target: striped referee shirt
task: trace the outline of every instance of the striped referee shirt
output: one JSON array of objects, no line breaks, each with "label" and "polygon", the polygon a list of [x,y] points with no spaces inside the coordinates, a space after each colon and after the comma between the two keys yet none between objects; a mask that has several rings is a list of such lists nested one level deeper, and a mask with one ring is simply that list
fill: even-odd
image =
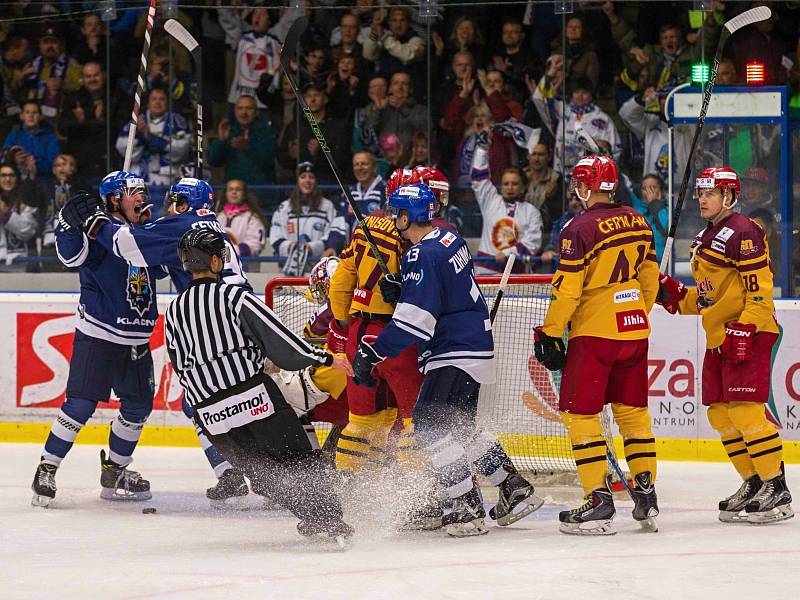
[{"label": "striped referee shirt", "polygon": [[188,402],[193,406],[220,392],[242,383],[262,372],[266,357],[281,369],[296,371],[306,367],[332,364],[332,356],[323,350],[310,345],[284,326],[273,312],[257,296],[241,287],[223,283],[211,278],[194,279],[187,289],[171,302],[165,314],[165,342],[172,364],[187,395]]}]

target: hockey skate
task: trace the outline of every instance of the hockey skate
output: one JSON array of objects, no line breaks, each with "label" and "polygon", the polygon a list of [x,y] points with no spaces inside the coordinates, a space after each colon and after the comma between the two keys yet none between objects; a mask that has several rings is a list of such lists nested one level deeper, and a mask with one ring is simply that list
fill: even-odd
[{"label": "hockey skate", "polygon": [[741,513],[747,505],[757,495],[763,484],[763,483],[758,475],[753,475],[752,477],[744,481],[740,487],[734,494],[719,502],[719,520],[726,523],[739,522],[748,522],[748,515]]},{"label": "hockey skate", "polygon": [[782,474],[769,480],[764,481],[759,491],[745,507],[748,522],[754,524],[765,524],[791,519],[794,515],[791,505],[792,498],[785,481],[785,476]]},{"label": "hockey skate", "polygon": [[452,511],[444,519],[446,533],[453,537],[465,537],[483,535],[489,532],[484,520],[486,515],[479,488],[475,485],[471,491],[453,500]]},{"label": "hockey skate", "polygon": [[[239,469],[231,468],[223,472],[216,485],[207,489],[206,496],[210,501],[211,507],[217,509],[234,508],[238,507],[237,500],[248,495],[249,489],[243,474]],[[233,502],[227,503],[228,499]]]},{"label": "hockey skate", "polygon": [[139,473],[129,470],[106,457],[105,451],[101,449],[101,498],[116,501],[140,501],[152,499],[149,481],[143,479]]},{"label": "hockey skate", "polygon": [[658,532],[658,526],[656,521],[659,511],[657,504],[657,496],[650,472],[644,472],[635,476],[634,481],[635,486],[630,488],[630,492],[634,502],[634,508],[632,512],[633,518],[640,523],[643,530],[651,532]]},{"label": "hockey skate", "polygon": [[33,497],[31,502],[32,506],[37,506],[47,508],[54,499],[56,494],[55,474],[58,467],[50,463],[40,462],[37,468],[32,485]]},{"label": "hockey skate", "polygon": [[343,549],[348,546],[348,541],[354,533],[354,528],[342,520],[338,519],[327,522],[313,521],[306,520],[298,522],[297,527],[298,532],[305,537],[314,538],[329,539],[336,542],[339,547]]},{"label": "hockey skate", "polygon": [[514,466],[508,462],[503,467],[510,473],[498,487],[499,495],[497,505],[489,510],[489,517],[496,521],[498,526],[506,526],[516,522],[540,508],[545,500],[535,495],[533,485],[520,475]]},{"label": "hockey skate", "polygon": [[617,531],[613,528],[612,521],[615,514],[615,509],[611,492],[606,488],[600,488],[590,493],[586,498],[586,502],[582,505],[573,509],[559,512],[560,529],[562,533],[573,535],[614,535]]}]

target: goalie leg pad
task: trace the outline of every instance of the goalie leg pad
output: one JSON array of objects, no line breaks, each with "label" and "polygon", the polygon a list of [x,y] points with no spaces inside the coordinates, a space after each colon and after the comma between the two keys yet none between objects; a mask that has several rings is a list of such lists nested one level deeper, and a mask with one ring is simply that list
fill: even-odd
[{"label": "goalie leg pad", "polygon": [[624,449],[628,466],[634,479],[640,474],[649,472],[651,483],[655,482],[657,465],[655,446],[655,439],[652,432],[650,414],[646,408],[634,407],[616,403],[612,403],[611,408],[624,442]]},{"label": "goalie leg pad", "polygon": [[760,478],[765,481],[778,477],[782,473],[783,453],[782,441],[776,428],[767,420],[764,405],[760,403],[748,402],[731,402],[729,405],[728,414],[732,423],[742,434],[749,455]]},{"label": "goalie leg pad", "polygon": [[606,486],[606,457],[607,445],[603,436],[599,415],[580,415],[567,412],[562,412],[562,420],[569,434],[580,480],[586,495]]},{"label": "goalie leg pad", "polygon": [[720,435],[723,446],[734,467],[744,481],[751,479],[756,473],[755,466],[747,450],[742,433],[734,425],[729,416],[729,405],[725,403],[715,403],[708,407],[707,416],[710,424]]}]

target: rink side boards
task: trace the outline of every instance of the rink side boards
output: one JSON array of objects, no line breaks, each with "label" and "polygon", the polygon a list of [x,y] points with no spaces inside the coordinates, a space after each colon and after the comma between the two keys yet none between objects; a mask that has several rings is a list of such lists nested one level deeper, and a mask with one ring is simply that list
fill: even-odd
[{"label": "rink side boards", "polygon": [[[0,388],[7,392],[0,397],[0,442],[43,443],[63,398],[75,319],[76,294],[52,293],[0,293],[0,337],[5,343],[0,346]],[[672,317],[656,306],[651,316],[654,331],[650,348],[650,406],[660,459],[722,461],[727,459],[715,434],[709,427],[699,400],[699,379],[705,340],[697,318],[691,317]],[[773,364],[773,396],[767,408],[769,416],[777,425],[785,442],[785,461],[800,464],[800,300],[776,300],[778,318],[784,330]],[[156,395],[153,414],[144,430],[141,444],[157,446],[199,446],[194,432],[180,408],[181,389],[168,366],[160,321],[150,345],[154,361]],[[117,412],[112,405],[99,410],[77,439],[80,444],[107,444],[110,420]],[[510,454],[517,454],[522,447],[544,447],[548,442],[546,437],[515,433],[500,435]],[[159,298],[160,313],[164,310],[172,297],[165,295]],[[618,439],[618,452],[623,455]]]}]

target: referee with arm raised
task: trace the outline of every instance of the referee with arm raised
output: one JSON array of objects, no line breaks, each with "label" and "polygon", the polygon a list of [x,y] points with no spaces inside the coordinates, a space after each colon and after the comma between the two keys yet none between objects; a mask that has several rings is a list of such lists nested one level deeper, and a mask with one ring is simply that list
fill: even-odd
[{"label": "referee with arm raised", "polygon": [[263,371],[266,358],[285,371],[325,365],[352,372],[346,358],[313,347],[287,329],[270,309],[248,290],[219,281],[227,251],[223,236],[212,229],[198,228],[189,231],[181,238],[178,251],[184,268],[193,274],[190,286],[170,304],[165,317],[165,338],[170,359],[192,406],[196,423],[228,459],[248,476],[253,484],[266,490],[299,518],[298,531],[304,535],[324,535],[342,540],[352,534],[352,528],[343,521],[341,504],[333,489],[332,471],[318,451],[313,451],[302,425],[274,382]]}]

